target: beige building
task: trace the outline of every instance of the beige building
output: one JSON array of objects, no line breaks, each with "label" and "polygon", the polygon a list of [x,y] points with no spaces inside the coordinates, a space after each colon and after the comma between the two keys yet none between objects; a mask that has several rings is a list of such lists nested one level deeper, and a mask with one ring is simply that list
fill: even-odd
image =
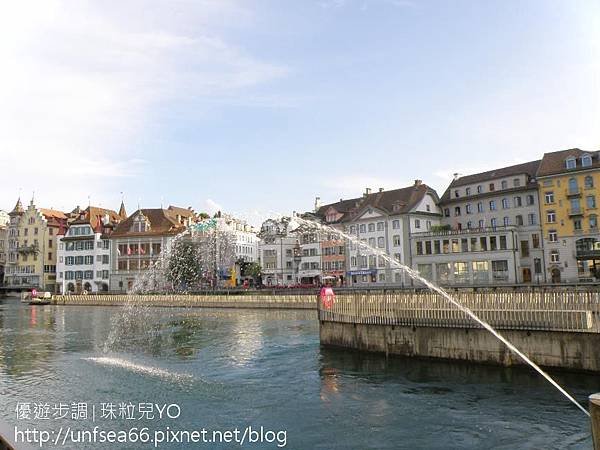
[{"label": "beige building", "polygon": [[56,286],[57,236],[64,233],[67,223],[67,217],[63,212],[51,209],[37,208],[32,200],[28,207],[24,210],[20,198],[9,215],[10,219],[7,232],[7,260],[4,277],[6,287],[17,289],[38,289],[47,291],[56,292]]}]

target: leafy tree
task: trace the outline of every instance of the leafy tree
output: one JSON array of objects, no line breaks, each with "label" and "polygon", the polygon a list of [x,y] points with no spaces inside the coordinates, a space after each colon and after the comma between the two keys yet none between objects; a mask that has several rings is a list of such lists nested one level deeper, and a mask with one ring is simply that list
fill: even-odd
[{"label": "leafy tree", "polygon": [[167,262],[166,271],[166,277],[172,284],[175,289],[186,289],[198,283],[202,277],[202,260],[200,256],[200,248],[199,244],[191,240],[179,240],[173,246]]}]

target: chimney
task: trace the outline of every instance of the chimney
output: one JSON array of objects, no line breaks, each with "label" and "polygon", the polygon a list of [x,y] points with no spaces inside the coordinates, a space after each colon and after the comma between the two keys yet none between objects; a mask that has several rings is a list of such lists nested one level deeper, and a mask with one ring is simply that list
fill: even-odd
[{"label": "chimney", "polygon": [[321,198],[317,196],[316,198],[315,196],[314,208],[314,212],[317,212],[318,210],[321,206]]},{"label": "chimney", "polygon": [[366,196],[371,194],[371,188],[367,187],[365,190],[365,194],[364,195]]},{"label": "chimney", "polygon": [[460,178],[460,174],[458,173],[454,173],[453,175],[453,179],[456,180],[459,178]]},{"label": "chimney", "polygon": [[384,191],[384,188],[382,187],[380,187],[379,190],[380,193]]},{"label": "chimney", "polygon": [[344,201],[343,200],[341,197],[339,200],[340,203]]},{"label": "chimney", "polygon": [[414,184],[414,186],[418,186],[422,185],[422,180],[418,179],[415,179]]}]

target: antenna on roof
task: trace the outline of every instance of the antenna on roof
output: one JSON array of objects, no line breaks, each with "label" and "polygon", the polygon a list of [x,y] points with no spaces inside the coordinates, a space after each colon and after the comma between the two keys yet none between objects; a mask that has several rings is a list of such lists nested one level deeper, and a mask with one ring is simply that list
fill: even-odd
[{"label": "antenna on roof", "polygon": [[163,208],[163,206],[164,198],[165,197],[161,196],[161,202],[160,204],[162,210]]}]

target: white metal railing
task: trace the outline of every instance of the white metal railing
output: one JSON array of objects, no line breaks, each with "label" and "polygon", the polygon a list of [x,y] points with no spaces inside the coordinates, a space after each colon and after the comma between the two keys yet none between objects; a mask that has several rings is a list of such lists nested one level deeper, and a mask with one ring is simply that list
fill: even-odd
[{"label": "white metal railing", "polygon": [[[600,333],[598,317],[600,313],[600,292],[498,292],[476,293],[470,292],[452,294],[455,299],[493,327],[501,329],[561,331]],[[426,292],[345,292],[337,294],[333,302],[327,304],[319,302],[319,320],[324,321],[388,325],[475,328],[481,328],[478,324],[440,295]]]}]

